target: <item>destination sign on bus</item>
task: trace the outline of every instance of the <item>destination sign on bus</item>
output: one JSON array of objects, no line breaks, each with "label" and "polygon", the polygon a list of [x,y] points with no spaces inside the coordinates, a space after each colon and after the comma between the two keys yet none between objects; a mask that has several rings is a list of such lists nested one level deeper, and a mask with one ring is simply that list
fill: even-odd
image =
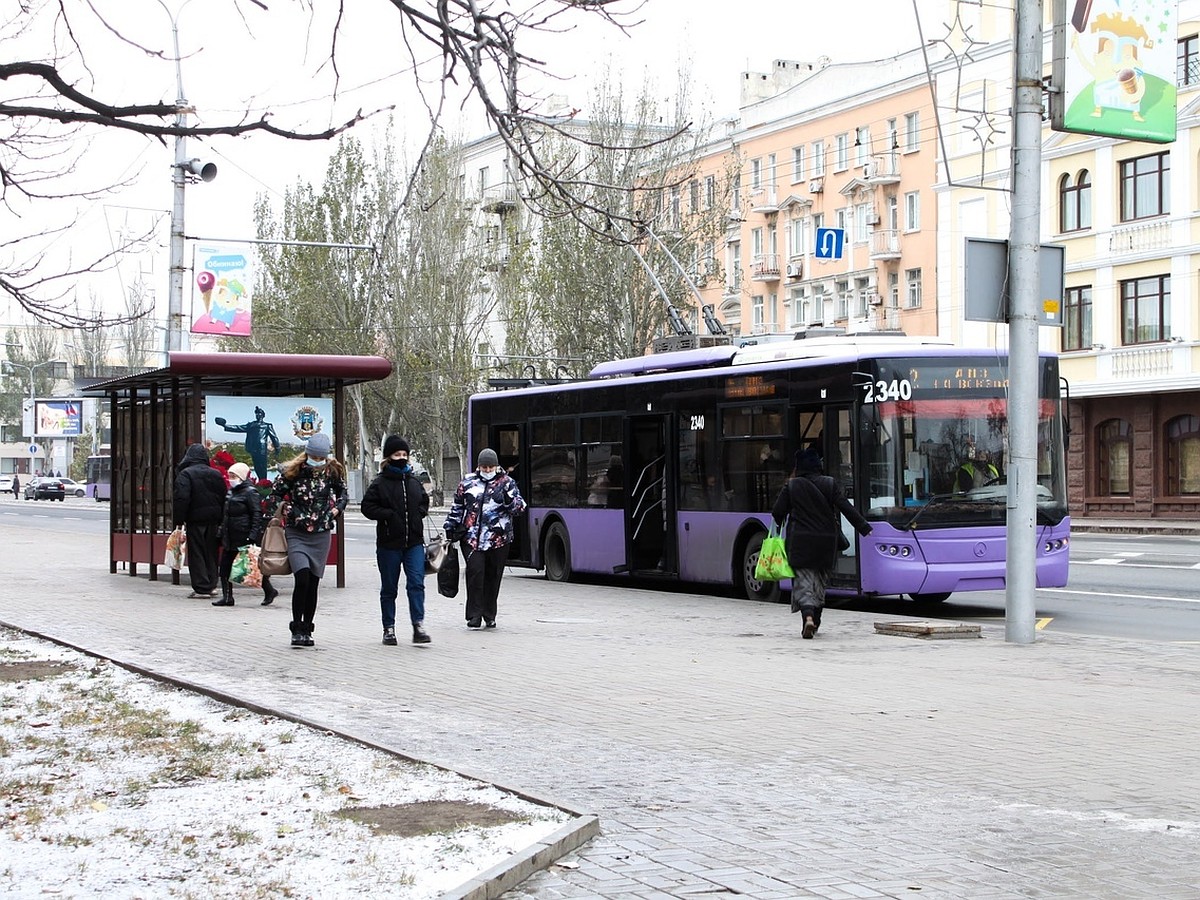
[{"label": "destination sign on bus", "polygon": [[917,364],[908,368],[907,377],[888,377],[890,373],[881,373],[881,378],[863,382],[859,386],[863,393],[863,402],[868,404],[910,400],[918,392],[935,391],[942,394],[971,391],[1008,391],[1009,381],[1007,370],[1001,367],[976,366],[933,366]]},{"label": "destination sign on bus", "polygon": [[724,395],[726,399],[742,399],[772,396],[776,395],[776,382],[767,380],[763,375],[754,375],[752,376],[731,377],[726,380]]}]

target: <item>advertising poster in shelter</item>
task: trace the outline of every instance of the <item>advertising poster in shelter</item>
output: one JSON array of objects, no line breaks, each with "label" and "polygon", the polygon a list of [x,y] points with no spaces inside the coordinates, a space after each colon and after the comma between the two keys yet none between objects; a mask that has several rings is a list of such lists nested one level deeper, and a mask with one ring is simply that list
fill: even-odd
[{"label": "advertising poster in shelter", "polygon": [[208,395],[205,401],[204,432],[206,445],[212,453],[224,448],[238,461],[248,464],[259,482],[273,480],[278,471],[278,465],[301,453],[309,437],[320,431],[333,438],[333,399],[323,397],[265,397]]},{"label": "advertising poster in shelter", "polygon": [[247,245],[197,244],[193,254],[193,309],[191,332],[201,334],[250,336],[252,328],[252,290],[255,274]]}]

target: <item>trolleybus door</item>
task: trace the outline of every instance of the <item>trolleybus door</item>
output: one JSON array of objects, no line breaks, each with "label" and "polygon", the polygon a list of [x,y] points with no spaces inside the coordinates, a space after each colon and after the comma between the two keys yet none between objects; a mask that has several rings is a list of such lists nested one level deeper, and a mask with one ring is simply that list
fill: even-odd
[{"label": "trolleybus door", "polygon": [[[849,405],[825,404],[799,407],[795,410],[799,448],[817,450],[821,455],[824,473],[836,479],[848,500],[855,501],[853,442],[851,435],[851,411]],[[838,557],[833,573],[832,586],[847,588],[858,588],[858,565],[854,530],[839,512],[838,517],[839,524],[852,546]]]},{"label": "trolleybus door", "polygon": [[[495,426],[492,446],[496,450],[500,465],[517,483],[527,504],[530,494],[528,447],[524,438],[525,424]],[[514,540],[508,559],[515,563],[532,564],[528,515],[513,516]]]},{"label": "trolleybus door", "polygon": [[626,492],[625,521],[627,570],[633,574],[676,574],[678,569],[675,532],[674,473],[670,443],[671,433],[669,416],[636,416],[627,420],[625,476]]}]

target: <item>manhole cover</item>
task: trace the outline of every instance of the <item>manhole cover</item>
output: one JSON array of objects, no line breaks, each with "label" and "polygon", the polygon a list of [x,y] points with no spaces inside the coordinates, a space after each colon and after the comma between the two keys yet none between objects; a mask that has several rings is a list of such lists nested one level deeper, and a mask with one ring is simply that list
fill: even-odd
[{"label": "manhole cover", "polygon": [[874,626],[876,633],[891,635],[912,637],[924,639],[961,639],[981,637],[981,626],[976,624],[929,622],[875,622]]}]

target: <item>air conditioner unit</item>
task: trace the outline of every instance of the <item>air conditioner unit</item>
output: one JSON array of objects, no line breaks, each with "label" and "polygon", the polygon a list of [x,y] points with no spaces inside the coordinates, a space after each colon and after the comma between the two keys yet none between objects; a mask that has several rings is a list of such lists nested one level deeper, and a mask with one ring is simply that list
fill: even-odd
[{"label": "air conditioner unit", "polygon": [[877,292],[872,292],[867,294],[867,302],[873,306],[878,306],[882,304],[883,299],[881,294]]},{"label": "air conditioner unit", "polygon": [[802,267],[801,263],[787,263],[785,269],[786,276],[790,278],[797,278],[801,276],[802,272]]},{"label": "air conditioner unit", "polygon": [[819,193],[823,191],[823,178],[816,178],[809,182],[808,188],[811,193]]},{"label": "air conditioner unit", "polygon": [[864,218],[867,225],[878,225],[880,221],[880,217],[878,213],[874,211],[869,211]]},{"label": "air conditioner unit", "polygon": [[868,179],[874,176],[875,168],[873,162],[869,161],[863,165],[863,177]]}]

